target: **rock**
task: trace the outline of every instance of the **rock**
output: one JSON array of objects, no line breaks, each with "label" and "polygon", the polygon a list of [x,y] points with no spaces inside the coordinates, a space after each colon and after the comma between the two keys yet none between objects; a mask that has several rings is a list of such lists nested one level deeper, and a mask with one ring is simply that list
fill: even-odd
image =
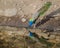
[{"label": "rock", "polygon": [[47,39],[48,39],[48,34],[44,33],[40,33],[40,36],[42,36]]},{"label": "rock", "polygon": [[4,16],[9,16],[7,17],[15,16],[17,13],[17,9],[16,8],[13,8],[9,9],[5,9],[4,14]]},{"label": "rock", "polygon": [[60,36],[56,36],[56,41],[60,42]]},{"label": "rock", "polygon": [[0,15],[2,16],[4,14],[4,10],[0,10]]},{"label": "rock", "polygon": [[54,35],[50,35],[49,39],[55,39],[56,36]]},{"label": "rock", "polygon": [[0,9],[0,14],[1,16],[5,16],[9,17],[14,16],[17,14],[17,9],[15,8],[7,8],[9,9],[1,10]]}]

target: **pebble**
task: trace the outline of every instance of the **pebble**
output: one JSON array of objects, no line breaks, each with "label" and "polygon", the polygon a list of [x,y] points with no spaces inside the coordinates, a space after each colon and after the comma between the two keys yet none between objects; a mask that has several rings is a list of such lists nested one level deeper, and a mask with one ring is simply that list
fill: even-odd
[{"label": "pebble", "polygon": [[35,9],[38,7],[35,5],[32,7]]},{"label": "pebble", "polygon": [[0,36],[4,34],[0,33]]},{"label": "pebble", "polygon": [[54,8],[58,7],[56,6],[58,5],[54,5]]},{"label": "pebble", "polygon": [[30,46],[27,47],[30,48]]},{"label": "pebble", "polygon": [[12,35],[12,31],[7,31],[9,32],[8,35]]},{"label": "pebble", "polygon": [[24,18],[22,18],[22,22],[26,22],[26,19]]},{"label": "pebble", "polygon": [[0,37],[0,40],[3,40],[4,38],[5,37]]},{"label": "pebble", "polygon": [[55,20],[58,20],[60,18],[56,17],[55,16]]},{"label": "pebble", "polygon": [[10,18],[7,20],[10,21],[12,19]]}]

